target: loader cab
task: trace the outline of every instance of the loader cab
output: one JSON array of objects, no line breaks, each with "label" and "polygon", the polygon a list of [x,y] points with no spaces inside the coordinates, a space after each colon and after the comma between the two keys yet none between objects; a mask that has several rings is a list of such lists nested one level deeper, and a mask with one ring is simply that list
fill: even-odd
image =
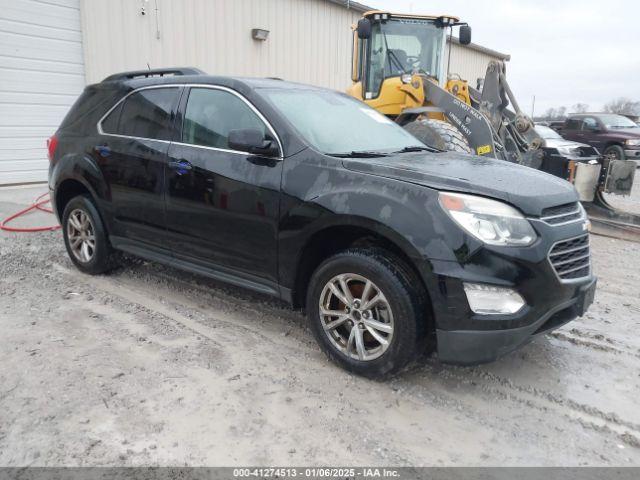
[{"label": "loader cab", "polygon": [[[457,18],[445,16],[419,16],[394,14],[387,12],[375,11],[366,13],[354,28],[353,43],[352,79],[354,84],[349,90],[349,94],[364,101],[381,112],[391,116],[398,115],[403,109],[421,105],[424,101],[424,95],[422,91],[422,80],[428,79],[444,87],[447,81],[446,62],[446,36],[451,26],[460,25]],[[460,33],[461,43],[470,43],[470,29],[465,25]]]}]

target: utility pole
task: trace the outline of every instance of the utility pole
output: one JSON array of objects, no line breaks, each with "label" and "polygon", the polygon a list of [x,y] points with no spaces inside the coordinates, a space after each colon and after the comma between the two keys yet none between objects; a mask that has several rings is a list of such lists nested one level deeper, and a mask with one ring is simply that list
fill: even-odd
[{"label": "utility pole", "polygon": [[531,115],[531,119],[535,118],[534,117],[535,103],[535,95],[533,95],[532,104]]}]

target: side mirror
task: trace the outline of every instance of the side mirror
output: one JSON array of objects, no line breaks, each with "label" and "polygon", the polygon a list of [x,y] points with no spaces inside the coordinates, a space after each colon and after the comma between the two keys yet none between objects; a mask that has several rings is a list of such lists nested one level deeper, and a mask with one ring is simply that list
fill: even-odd
[{"label": "side mirror", "polygon": [[230,130],[228,138],[229,149],[237,150],[259,155],[270,156],[276,156],[279,152],[277,144],[274,140],[267,139],[261,131],[257,129],[240,129],[236,130]]},{"label": "side mirror", "polygon": [[472,31],[470,26],[466,25],[462,25],[460,28],[459,33],[459,38],[460,44],[465,45],[467,45],[471,43]]},{"label": "side mirror", "polygon": [[369,39],[371,35],[371,21],[367,18],[363,18],[358,21],[357,27],[358,39]]}]

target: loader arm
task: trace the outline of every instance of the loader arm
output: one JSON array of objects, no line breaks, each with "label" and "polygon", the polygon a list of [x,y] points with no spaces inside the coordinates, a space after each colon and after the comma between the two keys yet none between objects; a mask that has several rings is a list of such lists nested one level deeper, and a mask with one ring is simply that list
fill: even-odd
[{"label": "loader arm", "polygon": [[[540,148],[542,141],[533,128],[533,122],[522,113],[507,82],[503,62],[491,61],[488,67],[482,92],[469,87],[471,104],[469,105],[428,79],[423,79],[425,97],[436,107],[443,111],[449,122],[458,128],[478,155],[487,156],[537,168],[542,164],[544,153]],[[507,108],[510,104],[514,107],[515,113]]]}]

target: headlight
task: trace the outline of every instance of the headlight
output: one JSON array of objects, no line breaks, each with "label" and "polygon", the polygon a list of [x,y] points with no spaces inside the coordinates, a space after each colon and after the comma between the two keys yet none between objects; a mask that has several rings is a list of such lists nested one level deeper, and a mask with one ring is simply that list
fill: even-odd
[{"label": "headlight", "polygon": [[566,155],[579,156],[580,154],[580,149],[575,147],[556,147],[557,151],[562,155]]},{"label": "headlight", "polygon": [[440,205],[459,226],[478,239],[490,245],[515,246],[525,246],[530,245],[536,240],[536,234],[532,227],[522,214],[514,208],[504,203],[479,196],[440,192],[439,197]]},{"label": "headlight", "polygon": [[640,139],[629,139],[625,141],[625,144],[631,146],[636,146],[640,145]]}]

